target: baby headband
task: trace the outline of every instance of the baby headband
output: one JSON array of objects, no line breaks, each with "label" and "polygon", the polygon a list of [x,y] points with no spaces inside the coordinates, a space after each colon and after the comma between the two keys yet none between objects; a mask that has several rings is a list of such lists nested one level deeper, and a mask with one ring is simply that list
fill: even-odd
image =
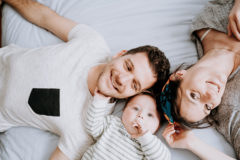
[{"label": "baby headband", "polygon": [[170,80],[168,80],[164,86],[163,85],[162,91],[160,95],[160,105],[164,113],[163,112],[164,116],[170,124],[174,124],[174,121],[171,113],[172,103],[171,105],[172,98],[171,94],[172,95],[170,87]]}]

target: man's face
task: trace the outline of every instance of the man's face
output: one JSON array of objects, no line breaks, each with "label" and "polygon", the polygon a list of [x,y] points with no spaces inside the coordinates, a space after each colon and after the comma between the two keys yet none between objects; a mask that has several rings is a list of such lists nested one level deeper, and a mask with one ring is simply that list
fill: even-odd
[{"label": "man's face", "polygon": [[112,61],[108,63],[99,77],[97,84],[97,86],[100,92],[106,96],[122,99],[123,98],[129,97],[134,95],[140,92],[153,86],[153,85],[157,80],[157,79],[151,69],[150,66],[148,58],[146,54],[147,53],[140,53],[132,54],[121,56],[114,57]]}]

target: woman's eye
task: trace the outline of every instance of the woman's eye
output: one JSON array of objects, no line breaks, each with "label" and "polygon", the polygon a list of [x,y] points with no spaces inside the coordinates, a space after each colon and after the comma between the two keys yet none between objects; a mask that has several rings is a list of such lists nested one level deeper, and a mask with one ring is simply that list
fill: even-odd
[{"label": "woman's eye", "polygon": [[191,92],[190,95],[192,98],[192,99],[196,100],[199,99],[199,95],[194,92]]},{"label": "woman's eye", "polygon": [[205,104],[205,108],[209,111],[213,110],[212,109],[212,106],[208,104]]}]

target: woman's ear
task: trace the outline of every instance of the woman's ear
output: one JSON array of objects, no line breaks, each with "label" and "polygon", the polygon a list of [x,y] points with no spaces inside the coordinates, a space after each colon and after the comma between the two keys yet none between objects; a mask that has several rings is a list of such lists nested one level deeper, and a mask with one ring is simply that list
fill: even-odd
[{"label": "woman's ear", "polygon": [[177,71],[175,73],[171,74],[170,79],[172,81],[182,80],[186,74],[188,72],[185,70],[181,70]]},{"label": "woman's ear", "polygon": [[127,52],[127,50],[123,50],[121,51],[115,55],[114,54],[113,59],[116,58],[117,58],[123,55]]}]

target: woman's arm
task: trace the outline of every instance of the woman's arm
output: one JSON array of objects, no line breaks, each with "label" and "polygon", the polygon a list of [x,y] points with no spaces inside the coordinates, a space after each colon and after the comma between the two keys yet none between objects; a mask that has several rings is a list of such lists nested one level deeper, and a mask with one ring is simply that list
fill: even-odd
[{"label": "woman's arm", "polygon": [[71,160],[64,154],[63,153],[58,147],[57,147],[56,149],[52,154],[49,160]]},{"label": "woman's arm", "polygon": [[227,31],[228,29],[228,35],[230,36],[234,35],[233,36],[239,40],[240,40],[240,0],[235,0],[234,6],[233,7],[229,14],[229,19],[228,26]]},{"label": "woman's arm", "polygon": [[209,145],[205,143],[194,135],[190,130],[182,129],[177,133],[175,132],[174,125],[170,125],[170,123],[165,129],[163,133],[163,136],[169,145],[173,148],[178,148],[185,149],[189,150],[195,154],[200,158],[206,160],[232,160],[234,159],[221,152],[217,150]]},{"label": "woman's arm", "polygon": [[58,15],[56,12],[45,6],[35,1],[31,0],[4,0],[4,2],[5,2],[11,6],[17,11],[27,20],[34,24],[38,25],[38,26],[48,30],[64,41],[68,41],[68,34],[70,31],[77,23],[71,20]]}]

